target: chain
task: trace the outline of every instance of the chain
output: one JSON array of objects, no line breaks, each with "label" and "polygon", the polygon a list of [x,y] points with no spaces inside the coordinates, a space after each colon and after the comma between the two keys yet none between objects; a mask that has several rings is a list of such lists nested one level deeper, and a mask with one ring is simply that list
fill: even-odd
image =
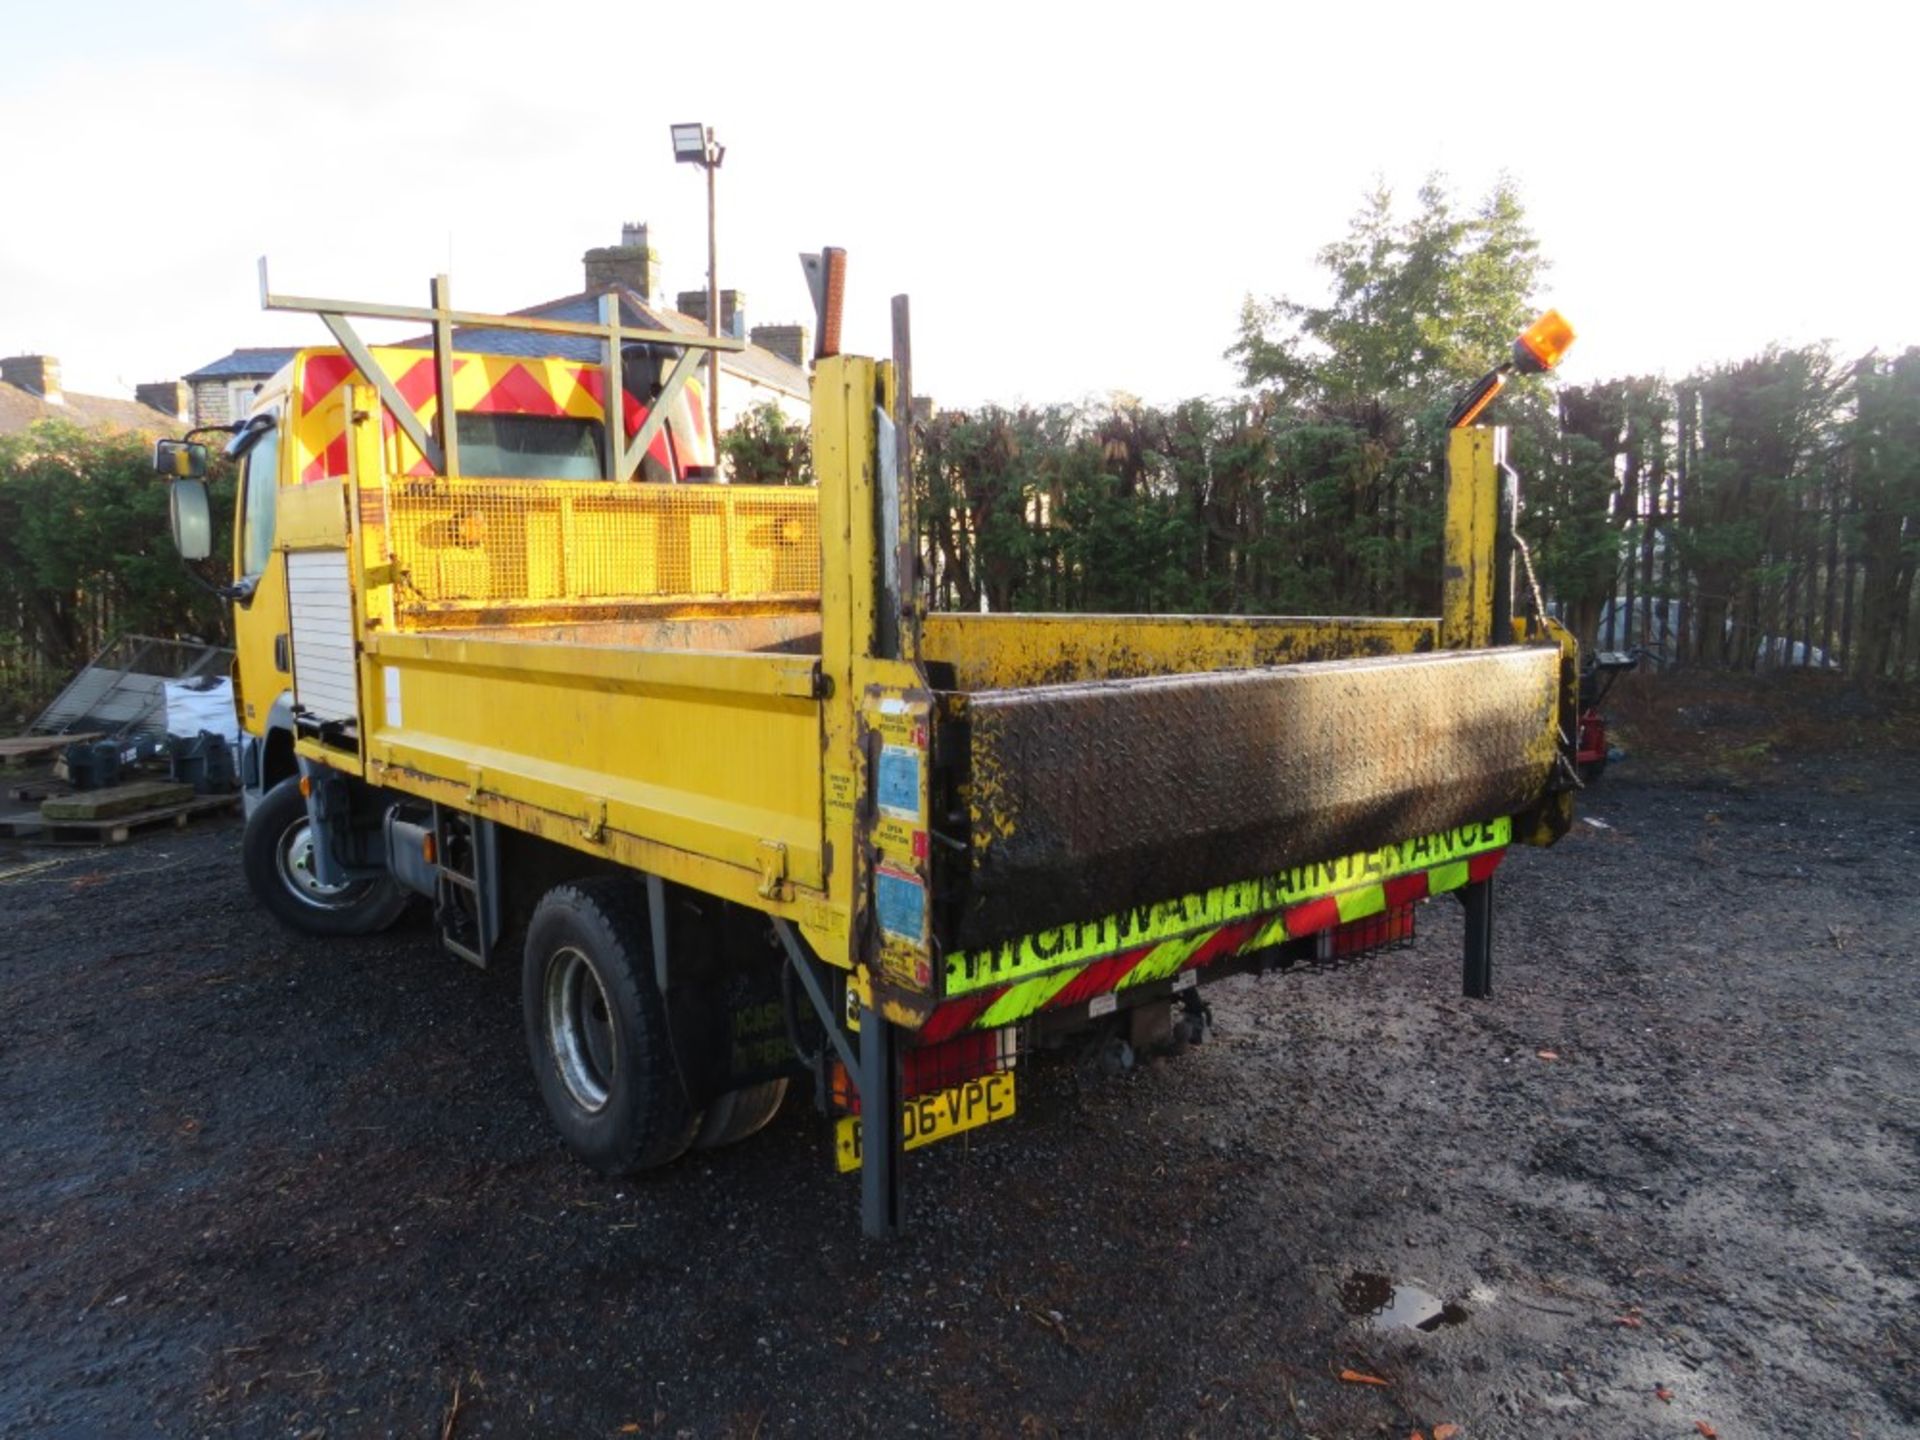
[{"label": "chain", "polygon": [[1512,536],[1513,542],[1521,556],[1532,601],[1534,617],[1543,620],[1546,614],[1529,547],[1515,528]]}]

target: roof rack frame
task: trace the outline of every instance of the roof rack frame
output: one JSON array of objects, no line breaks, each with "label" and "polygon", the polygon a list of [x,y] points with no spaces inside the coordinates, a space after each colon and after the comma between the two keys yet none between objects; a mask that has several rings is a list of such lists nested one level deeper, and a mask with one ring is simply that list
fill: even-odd
[{"label": "roof rack frame", "polygon": [[[451,424],[452,331],[458,325],[597,338],[603,343],[606,378],[607,479],[630,482],[677,396],[707,351],[739,352],[747,342],[733,337],[624,326],[616,298],[603,296],[598,323],[459,310],[451,307],[449,277],[438,274],[431,283],[431,306],[407,306],[274,294],[270,288],[267,257],[257,261],[262,310],[317,314],[437,475],[458,476],[457,427]],[[348,317],[426,324],[432,330],[437,416],[433,433],[375,360]],[[645,422],[630,444],[625,436],[625,398],[621,346],[631,343],[656,343],[682,351],[659,395],[653,399]]]}]

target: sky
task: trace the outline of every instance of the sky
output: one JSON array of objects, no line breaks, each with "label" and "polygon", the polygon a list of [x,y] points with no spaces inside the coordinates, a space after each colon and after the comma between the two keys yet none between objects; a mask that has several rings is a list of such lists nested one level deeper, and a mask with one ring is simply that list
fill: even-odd
[{"label": "sky", "polygon": [[694,5],[407,0],[98,0],[62,6],[0,1],[0,354],[53,353],[75,392],[128,395],[137,382],[175,378],[241,345],[325,343],[315,316],[260,312],[255,260],[265,254],[278,292],[424,305],[431,276],[446,271],[460,308],[508,311],[582,289],[580,254],[648,221],[670,292],[705,286],[705,190],[699,170],[671,162],[670,122],[708,122],[728,151],[719,175],[720,285],[744,290],[749,324],[811,319],[797,254],[832,244],[850,252],[845,349],[887,353],[892,294],[912,296],[914,386],[946,407],[1136,395],[1155,402],[1235,390],[1229,346],[1246,295],[1320,299],[1325,279],[1313,261],[1379,182],[1407,199],[1436,171],[1470,204],[1505,173],[1516,183],[1550,266],[1542,293],[1580,332],[1564,373],[1573,382],[1734,360],[1774,342],[1832,341],[1847,353],[1920,344],[1909,74],[1920,11],[1831,0],[1789,23],[1786,7],[1621,3],[1462,10],[1458,6],[1184,4]]}]

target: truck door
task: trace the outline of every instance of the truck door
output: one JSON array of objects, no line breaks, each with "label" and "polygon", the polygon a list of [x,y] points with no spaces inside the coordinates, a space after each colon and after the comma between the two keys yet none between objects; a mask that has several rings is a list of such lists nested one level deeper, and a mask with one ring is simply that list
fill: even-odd
[{"label": "truck door", "polygon": [[237,677],[242,710],[242,729],[256,737],[263,737],[270,709],[290,683],[287,600],[282,558],[273,550],[281,468],[283,404],[263,402],[261,407],[273,415],[276,425],[264,432],[243,457],[234,534],[234,572],[237,579],[252,583],[251,599],[235,605],[234,620]]}]

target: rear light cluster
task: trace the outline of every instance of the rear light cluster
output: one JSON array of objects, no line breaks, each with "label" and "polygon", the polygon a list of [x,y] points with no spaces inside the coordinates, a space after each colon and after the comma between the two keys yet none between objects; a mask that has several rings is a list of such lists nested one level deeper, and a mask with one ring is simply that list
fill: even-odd
[{"label": "rear light cluster", "polygon": [[1314,938],[1316,959],[1322,961],[1344,959],[1386,949],[1408,948],[1412,943],[1415,932],[1413,903],[1390,907],[1372,916],[1338,925],[1318,933]]},{"label": "rear light cluster", "polygon": [[[965,1033],[935,1045],[911,1047],[904,1052],[904,1098],[911,1099],[921,1095],[937,1093],[988,1074],[1013,1070],[1018,1055],[1017,1027],[1008,1026],[993,1031]],[[843,1065],[836,1061],[832,1067],[832,1097],[835,1109],[844,1114],[860,1114],[860,1099]]]}]

